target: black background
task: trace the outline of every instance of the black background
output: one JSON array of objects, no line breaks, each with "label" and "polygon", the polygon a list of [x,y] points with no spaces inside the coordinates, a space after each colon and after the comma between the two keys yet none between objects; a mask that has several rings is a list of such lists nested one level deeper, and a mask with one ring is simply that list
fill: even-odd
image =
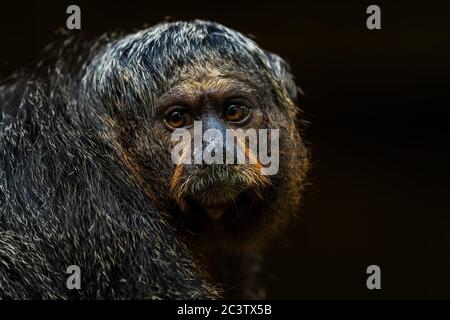
[{"label": "black background", "polygon": [[[280,55],[289,61],[300,85],[309,97],[309,101],[304,107],[310,126],[305,135],[312,147],[313,167],[302,211],[297,220],[271,243],[267,257],[267,281],[270,298],[450,298],[450,208],[448,197],[450,189],[448,165],[450,160],[450,116],[448,98],[450,66],[450,3],[430,1],[393,1],[386,3],[367,1],[266,2],[194,1],[81,1],[35,2],[7,1],[0,4],[0,77],[36,60],[44,46],[52,41],[57,28],[65,28],[66,6],[77,3],[82,9],[82,32],[92,35],[119,28],[130,30],[159,22],[170,16],[173,20],[198,18],[217,21],[244,33],[253,35],[261,46]],[[382,12],[382,30],[371,31],[366,28],[366,7],[371,4],[379,4]],[[380,265],[382,273],[382,290],[369,291],[366,287],[366,267],[372,264]]]}]

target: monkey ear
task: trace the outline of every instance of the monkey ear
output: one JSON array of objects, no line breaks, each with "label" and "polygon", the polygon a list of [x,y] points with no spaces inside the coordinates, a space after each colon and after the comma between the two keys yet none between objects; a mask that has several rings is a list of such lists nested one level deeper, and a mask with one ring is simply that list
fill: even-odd
[{"label": "monkey ear", "polygon": [[305,95],[301,88],[295,83],[295,79],[291,72],[291,69],[289,64],[279,56],[276,54],[263,50],[265,55],[264,56],[264,62],[269,68],[273,73],[283,87],[286,91],[293,102],[298,106],[300,101],[304,99]]}]

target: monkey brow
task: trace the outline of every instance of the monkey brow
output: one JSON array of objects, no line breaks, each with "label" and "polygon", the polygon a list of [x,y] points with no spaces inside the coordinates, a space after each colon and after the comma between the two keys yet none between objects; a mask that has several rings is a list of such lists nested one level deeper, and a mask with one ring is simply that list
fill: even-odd
[{"label": "monkey brow", "polygon": [[241,96],[246,97],[250,97],[258,91],[255,87],[250,85],[246,80],[245,82],[229,77],[212,77],[203,81],[193,80],[188,80],[180,83],[174,86],[160,97],[157,102],[157,110],[162,110],[169,106],[178,105],[195,105],[198,101],[199,97],[204,95],[206,93],[212,93],[218,95],[224,100]]}]

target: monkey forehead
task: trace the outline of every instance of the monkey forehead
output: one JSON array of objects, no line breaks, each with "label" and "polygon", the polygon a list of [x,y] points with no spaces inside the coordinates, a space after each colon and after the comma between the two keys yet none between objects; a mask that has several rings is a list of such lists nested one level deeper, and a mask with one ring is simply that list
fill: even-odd
[{"label": "monkey forehead", "polygon": [[156,104],[157,110],[161,110],[173,105],[188,105],[195,106],[201,104],[206,99],[221,102],[234,98],[243,98],[255,105],[259,102],[257,93],[262,89],[257,84],[246,77],[235,74],[224,74],[214,68],[209,70],[197,71],[191,76],[173,85],[171,89],[161,95]]},{"label": "monkey forehead", "polygon": [[180,82],[176,84],[167,92],[161,96],[160,101],[164,101],[168,97],[172,95],[181,95],[198,94],[211,92],[215,92],[224,96],[240,94],[245,95],[250,95],[255,94],[258,90],[258,86],[254,83],[235,75],[231,75],[227,76],[213,72],[214,73],[201,76],[196,76]]}]

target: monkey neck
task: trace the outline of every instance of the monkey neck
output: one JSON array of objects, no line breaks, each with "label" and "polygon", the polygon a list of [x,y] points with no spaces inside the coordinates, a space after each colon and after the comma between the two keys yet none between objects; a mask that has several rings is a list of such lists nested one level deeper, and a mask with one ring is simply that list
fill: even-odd
[{"label": "monkey neck", "polygon": [[227,299],[265,299],[265,291],[262,284],[263,270],[262,248],[255,246],[236,249],[228,246],[224,246],[220,244],[205,246],[203,241],[194,241],[190,240],[189,246],[195,258],[200,261],[207,274],[212,281],[219,284],[223,290],[223,297]]}]

